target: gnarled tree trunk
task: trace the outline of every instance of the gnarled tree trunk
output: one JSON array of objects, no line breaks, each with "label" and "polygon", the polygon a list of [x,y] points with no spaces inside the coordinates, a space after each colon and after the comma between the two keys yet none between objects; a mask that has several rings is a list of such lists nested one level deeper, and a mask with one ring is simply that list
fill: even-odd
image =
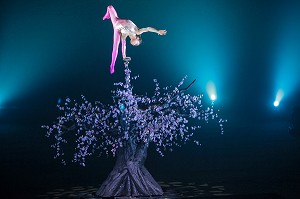
[{"label": "gnarled tree trunk", "polygon": [[135,141],[129,138],[125,146],[117,150],[117,160],[112,172],[110,173],[108,177],[103,183],[96,193],[97,196],[105,197],[124,196],[155,196],[162,195],[163,192],[159,184],[155,181],[151,175],[144,166],[145,161],[147,156],[148,143],[138,142],[140,143],[135,143]]}]

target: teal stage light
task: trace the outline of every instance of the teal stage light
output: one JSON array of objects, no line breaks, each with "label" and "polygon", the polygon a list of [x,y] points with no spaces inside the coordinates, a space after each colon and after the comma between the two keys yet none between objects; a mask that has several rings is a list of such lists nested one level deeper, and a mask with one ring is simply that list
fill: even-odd
[{"label": "teal stage light", "polygon": [[212,101],[215,101],[217,98],[216,87],[214,83],[215,82],[209,81],[206,86],[206,89],[207,93]]},{"label": "teal stage light", "polygon": [[[0,110],[3,109],[4,109],[5,105],[4,107],[5,97],[2,93],[0,96]],[[1,90],[0,88],[0,92],[1,94]]]},{"label": "teal stage light", "polygon": [[277,92],[275,100],[273,104],[275,107],[278,107],[284,95],[284,93],[282,89],[279,89]]},{"label": "teal stage light", "polygon": [[[56,5],[48,6],[44,1],[40,2],[24,4],[20,2],[16,2],[15,6],[8,7],[4,14],[3,25],[1,22],[0,51],[0,106],[6,107],[4,104],[21,97],[32,95],[36,90],[47,87],[58,75],[68,71],[73,72],[69,68],[71,65],[69,60],[75,60],[74,55],[81,51],[82,47],[81,43],[76,43],[81,36],[79,31],[75,34],[73,30],[76,26],[69,24],[76,24],[84,30],[85,17],[79,17],[77,12],[74,17],[69,16],[70,12],[73,11],[74,7],[69,7],[63,11],[68,14],[53,14],[58,11]],[[90,40],[88,39],[82,43],[88,43]],[[68,5],[67,3],[62,3],[61,6]],[[76,7],[80,5],[71,4]]]},{"label": "teal stage light", "polygon": [[[166,60],[166,56],[169,57],[167,65],[172,65],[172,73],[180,78],[185,74],[191,79],[197,79],[197,92],[206,93],[211,100],[215,100],[222,101],[223,106],[227,106],[231,97],[223,98],[224,95],[230,96],[234,94],[234,90],[231,85],[235,84],[234,77],[238,71],[235,67],[238,67],[237,62],[238,58],[241,57],[239,28],[239,24],[242,22],[239,17],[236,17],[236,10],[229,4],[225,2],[219,2],[217,7],[209,1],[197,1],[197,5],[193,4],[180,3],[172,5],[180,10],[190,10],[186,13],[184,18],[174,12],[175,18],[171,17],[163,21],[168,24],[168,33],[162,47],[166,53],[161,53],[162,59]],[[208,94],[207,92],[206,85],[208,81],[213,81],[215,88],[218,88],[217,92]],[[178,33],[178,27],[185,27],[188,29],[193,28],[188,31],[188,35],[184,36]],[[199,9],[203,11],[199,13]]]},{"label": "teal stage light", "polygon": [[212,94],[210,97],[211,100],[214,101],[216,100],[216,95]]},{"label": "teal stage light", "polygon": [[[295,93],[299,89],[300,85],[300,80],[299,76],[300,72],[300,58],[299,54],[300,48],[300,33],[299,20],[300,14],[298,10],[287,5],[289,9],[284,9],[289,12],[285,14],[278,25],[280,29],[276,32],[277,36],[276,40],[276,44],[274,48],[274,58],[273,62],[274,68],[274,83],[275,87],[276,97],[274,104],[279,105],[283,96],[289,97]],[[281,90],[278,91],[279,87]]]}]

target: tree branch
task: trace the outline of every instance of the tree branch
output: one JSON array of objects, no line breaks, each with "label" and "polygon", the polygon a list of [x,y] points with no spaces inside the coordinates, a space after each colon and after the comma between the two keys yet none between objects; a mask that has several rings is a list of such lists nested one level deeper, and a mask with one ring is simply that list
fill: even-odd
[{"label": "tree branch", "polygon": [[[163,104],[162,105],[162,106],[167,105],[166,107],[161,110],[162,111],[164,111],[171,108],[169,107],[172,105],[171,103],[178,95],[179,97],[179,94],[188,90],[192,85],[193,84],[195,83],[196,79],[192,81],[186,88],[182,89],[180,89],[178,93],[165,103]],[[171,105],[169,105],[170,103]]]}]

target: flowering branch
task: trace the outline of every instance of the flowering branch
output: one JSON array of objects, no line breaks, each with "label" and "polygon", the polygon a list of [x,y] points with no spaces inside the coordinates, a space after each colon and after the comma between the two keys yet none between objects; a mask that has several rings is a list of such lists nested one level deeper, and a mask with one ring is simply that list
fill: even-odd
[{"label": "flowering branch", "polygon": [[[151,98],[146,96],[133,94],[133,88],[130,82],[138,77],[131,77],[131,71],[128,66],[129,62],[125,62],[125,82],[114,83],[117,89],[112,91],[114,104],[112,105],[104,105],[100,102],[90,103],[83,95],[80,102],[67,98],[63,105],[56,105],[62,113],[54,124],[49,126],[43,126],[47,131],[47,136],[55,139],[54,144],[51,146],[56,149],[56,158],[61,156],[63,164],[65,164],[63,147],[69,143],[73,142],[75,136],[75,144],[73,162],[78,162],[82,165],[85,165],[85,158],[97,152],[100,156],[103,152],[107,155],[111,154],[115,155],[116,151],[128,142],[134,142],[147,144],[152,142],[156,145],[156,149],[163,157],[163,151],[185,143],[192,138],[193,134],[201,125],[189,125],[189,120],[193,119],[207,122],[211,119],[219,119],[219,125],[223,134],[223,123],[227,121],[219,118],[218,114],[214,112],[213,106],[204,108],[202,104],[202,95],[193,96],[185,93],[195,82],[195,80],[190,83],[186,88],[180,89],[187,77],[184,77],[180,83],[171,91],[169,86],[161,89],[157,80],[154,80],[155,86],[154,94]],[[195,144],[199,144],[199,140],[194,140]],[[68,132],[74,136],[66,136]]]}]

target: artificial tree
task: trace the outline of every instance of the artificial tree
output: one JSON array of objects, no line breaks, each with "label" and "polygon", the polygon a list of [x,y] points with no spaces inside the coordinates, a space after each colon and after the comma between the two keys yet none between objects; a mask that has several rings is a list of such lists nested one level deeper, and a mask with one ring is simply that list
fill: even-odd
[{"label": "artificial tree", "polygon": [[[219,117],[217,112],[214,111],[213,104],[209,106],[205,107],[202,102],[203,95],[192,95],[185,93],[193,84],[195,80],[190,83],[187,87],[181,88],[185,81],[186,77],[175,87],[167,87],[161,88],[156,80],[154,80],[155,88],[153,96],[149,97],[145,95],[137,95],[133,93],[133,87],[130,81],[138,77],[131,77],[131,71],[129,68],[129,60],[125,60],[125,82],[114,83],[117,89],[112,91],[113,101],[113,105],[105,105],[100,102],[89,102],[83,95],[81,102],[67,98],[63,104],[58,104],[57,107],[62,113],[53,125],[47,125],[43,126],[47,131],[47,137],[53,137],[56,141],[50,146],[56,149],[56,153],[55,158],[60,157],[63,164],[67,164],[64,158],[64,147],[73,143],[75,147],[74,154],[72,161],[77,162],[85,166],[86,157],[95,154],[111,154],[116,157],[116,162],[112,171],[95,194],[98,196],[104,197],[123,196],[145,196],[162,195],[163,192],[160,186],[153,178],[144,165],[147,155],[147,150],[150,143],[154,144],[158,153],[163,156],[164,151],[185,143],[190,140],[194,141],[199,146],[199,141],[193,139],[193,132],[200,128],[200,121],[208,122],[211,119],[217,119],[222,133],[225,120]],[[196,120],[196,125],[189,124],[189,120]]]}]

